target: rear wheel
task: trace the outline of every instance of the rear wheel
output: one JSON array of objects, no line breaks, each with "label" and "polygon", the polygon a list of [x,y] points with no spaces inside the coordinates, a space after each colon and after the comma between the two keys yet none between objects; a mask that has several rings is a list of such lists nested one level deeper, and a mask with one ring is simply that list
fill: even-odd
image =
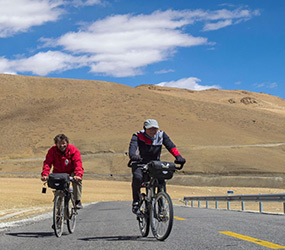
[{"label": "rear wheel", "polygon": [[139,225],[140,230],[143,237],[147,237],[149,233],[150,221],[148,206],[148,204],[145,198],[145,194],[141,194],[141,201],[139,210],[139,214],[137,217]]},{"label": "rear wheel", "polygon": [[166,239],[169,235],[171,231],[173,223],[173,207],[172,202],[170,197],[167,193],[163,192],[161,192],[156,195],[155,199],[153,199],[152,203],[150,216],[151,226],[152,231],[155,238],[162,241]]},{"label": "rear wheel", "polygon": [[67,226],[69,233],[73,233],[75,231],[76,221],[76,210],[74,206],[75,204],[73,203],[71,198],[69,198],[67,203],[66,206],[66,214]]},{"label": "rear wheel", "polygon": [[64,201],[63,197],[59,196],[55,196],[54,200],[53,217],[53,225],[54,231],[57,237],[61,237],[63,231],[64,219]]}]

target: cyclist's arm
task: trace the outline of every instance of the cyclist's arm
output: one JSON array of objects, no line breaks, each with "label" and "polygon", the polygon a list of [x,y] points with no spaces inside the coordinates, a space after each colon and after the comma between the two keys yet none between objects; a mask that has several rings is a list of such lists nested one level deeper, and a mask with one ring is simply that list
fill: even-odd
[{"label": "cyclist's arm", "polygon": [[74,164],[74,168],[75,180],[80,180],[82,178],[84,171],[82,164],[81,155],[78,149],[75,149],[75,151],[73,155],[72,160]]},{"label": "cyclist's arm", "polygon": [[46,158],[43,164],[43,167],[41,175],[42,176],[42,180],[45,179],[45,180],[47,179],[43,177],[45,176],[46,177],[49,175],[51,167],[52,167],[53,161],[53,149],[51,149],[53,148],[49,149],[48,154],[47,152]]},{"label": "cyclist's arm", "polygon": [[129,155],[130,159],[134,156],[139,155],[138,142],[138,136],[134,134],[131,139],[129,146]]},{"label": "cyclist's arm", "polygon": [[175,157],[182,154],[180,154],[180,153],[173,142],[171,140],[168,135],[164,132],[163,133],[163,144],[171,154]]}]

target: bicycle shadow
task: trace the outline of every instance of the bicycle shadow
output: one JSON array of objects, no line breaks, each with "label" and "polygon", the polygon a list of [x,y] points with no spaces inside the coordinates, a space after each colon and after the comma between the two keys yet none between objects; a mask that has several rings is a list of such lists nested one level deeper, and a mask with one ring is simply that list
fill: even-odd
[{"label": "bicycle shadow", "polygon": [[153,241],[155,240],[154,236],[153,238],[148,238],[140,236],[102,236],[100,237],[92,237],[80,238],[77,240],[88,241],[101,241],[99,240],[108,241],[141,241]]},{"label": "bicycle shadow", "polygon": [[18,233],[8,233],[5,235],[15,236],[15,237],[32,238],[41,238],[50,237],[54,237],[54,233],[52,232],[20,232]]}]

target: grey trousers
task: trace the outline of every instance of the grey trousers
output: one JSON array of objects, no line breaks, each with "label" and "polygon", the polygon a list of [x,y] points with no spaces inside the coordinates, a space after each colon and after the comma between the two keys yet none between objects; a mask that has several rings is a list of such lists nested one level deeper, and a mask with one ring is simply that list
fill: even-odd
[{"label": "grey trousers", "polygon": [[73,187],[74,199],[77,200],[81,200],[82,190],[82,181],[76,181],[72,182]]}]

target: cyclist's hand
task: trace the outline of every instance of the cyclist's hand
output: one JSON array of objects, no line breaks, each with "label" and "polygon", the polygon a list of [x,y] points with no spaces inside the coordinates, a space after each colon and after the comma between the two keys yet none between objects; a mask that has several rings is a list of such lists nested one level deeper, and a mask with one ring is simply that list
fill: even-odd
[{"label": "cyclist's hand", "polygon": [[181,155],[177,155],[176,158],[176,159],[175,163],[180,164],[185,164],[186,163],[186,159],[184,159]]},{"label": "cyclist's hand", "polygon": [[135,155],[130,157],[131,161],[135,161],[139,162],[143,160],[142,159],[139,155]]},{"label": "cyclist's hand", "polygon": [[48,176],[42,176],[41,179],[43,182],[47,181]]},{"label": "cyclist's hand", "polygon": [[75,181],[81,181],[83,179],[79,176],[75,176],[73,177]]}]

